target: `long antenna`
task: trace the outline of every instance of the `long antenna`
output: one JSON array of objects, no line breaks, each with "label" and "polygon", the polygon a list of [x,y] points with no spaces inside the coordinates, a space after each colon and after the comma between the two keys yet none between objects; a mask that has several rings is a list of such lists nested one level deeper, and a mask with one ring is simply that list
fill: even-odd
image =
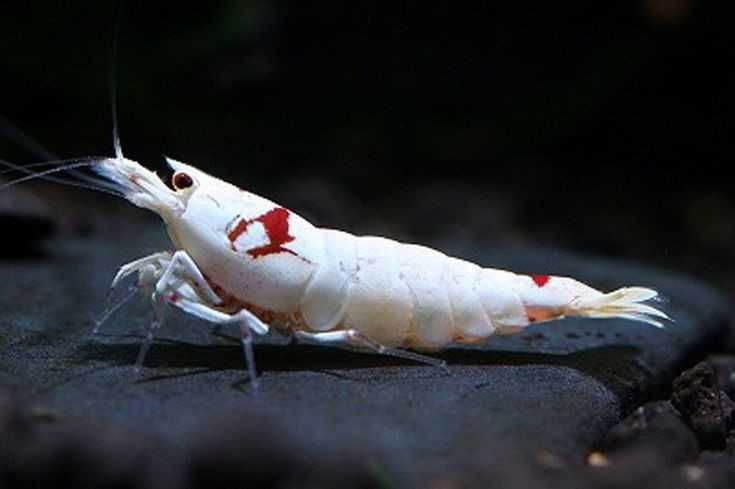
[{"label": "long antenna", "polygon": [[[0,159],[0,166],[4,166],[13,170],[33,174],[31,168],[39,166],[50,165],[67,162],[76,161],[80,161],[84,158],[79,158],[62,160],[5,117],[0,114],[0,134],[4,135],[24,149],[45,161],[28,165],[19,165]],[[63,181],[59,178],[46,176],[41,177],[42,179],[84,188],[96,188],[104,185],[96,179],[79,171],[74,167],[68,169],[68,174],[73,176],[91,185],[80,185],[79,182],[73,183],[69,181]],[[5,174],[7,171],[0,171],[0,175]],[[88,159],[101,159],[103,158],[89,158]]]},{"label": "long antenna", "polygon": [[111,51],[110,84],[111,90],[111,107],[113,123],[113,141],[115,153],[117,159],[123,159],[123,154],[119,134],[118,124],[117,101],[116,64],[117,66],[117,49],[122,13],[123,0],[118,0],[116,4]]}]

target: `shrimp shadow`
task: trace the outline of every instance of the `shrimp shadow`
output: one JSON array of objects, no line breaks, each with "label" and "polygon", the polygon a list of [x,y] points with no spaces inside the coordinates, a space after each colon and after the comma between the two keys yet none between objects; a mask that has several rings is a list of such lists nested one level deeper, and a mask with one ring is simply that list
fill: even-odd
[{"label": "shrimp shadow", "polygon": [[[571,368],[596,379],[616,394],[630,393],[645,388],[654,375],[643,360],[643,350],[632,346],[612,344],[581,349],[568,353],[559,353],[472,348],[451,348],[433,356],[444,359],[448,363],[450,377],[455,367],[495,367],[546,366],[552,368]],[[350,376],[349,372],[358,369],[415,367],[416,373],[437,368],[400,358],[376,354],[355,352],[332,347],[294,344],[286,346],[259,343],[255,350],[258,372],[308,371],[321,373],[353,381],[365,380],[364,376]],[[204,345],[164,339],[155,341],[146,358],[145,367],[151,374],[141,381],[148,382],[225,370],[244,370],[242,351],[239,345]],[[137,343],[107,343],[87,342],[78,349],[81,361],[96,361],[112,366],[133,366],[140,347]],[[482,383],[475,386],[479,389],[487,386]]]}]

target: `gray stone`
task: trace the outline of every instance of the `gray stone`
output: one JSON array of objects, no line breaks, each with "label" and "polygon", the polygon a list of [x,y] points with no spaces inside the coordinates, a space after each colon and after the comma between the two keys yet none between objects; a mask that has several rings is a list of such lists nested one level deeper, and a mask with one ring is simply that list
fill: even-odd
[{"label": "gray stone", "polygon": [[[195,443],[193,434],[213,419],[241,416],[269,419],[317,464],[347,451],[359,454],[375,473],[410,482],[456,469],[479,454],[519,453],[534,460],[541,452],[578,460],[638,404],[666,386],[690,355],[721,337],[729,312],[725,300],[714,290],[694,280],[632,264],[578,257],[551,250],[527,249],[485,252],[467,256],[482,264],[525,272],[571,275],[606,290],[627,284],[657,287],[670,301],[663,306],[676,321],[663,331],[625,320],[569,320],[532,326],[517,336],[491,338],[486,345],[450,349],[440,354],[450,365],[449,373],[397,359],[324,348],[267,344],[256,346],[256,360],[263,386],[256,395],[248,387],[238,344],[211,335],[212,326],[174,313],[150,351],[143,376],[135,376],[132,367],[150,311],[144,301],[124,309],[112,318],[99,336],[91,336],[90,314],[97,310],[118,265],[167,246],[159,231],[140,231],[122,238],[81,241],[61,240],[49,243],[46,258],[23,262],[0,262],[0,383],[15,386],[28,401],[67,416],[90,417],[148,435],[171,447]],[[223,334],[236,336],[235,330],[223,329]]]}]

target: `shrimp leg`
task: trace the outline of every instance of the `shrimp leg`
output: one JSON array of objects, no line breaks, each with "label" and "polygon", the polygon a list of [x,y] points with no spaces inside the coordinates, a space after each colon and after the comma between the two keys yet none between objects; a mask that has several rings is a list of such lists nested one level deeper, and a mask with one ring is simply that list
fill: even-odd
[{"label": "shrimp leg", "polygon": [[155,292],[151,296],[152,305],[154,312],[154,319],[150,324],[147,331],[146,336],[140,348],[135,364],[134,371],[139,374],[142,371],[145,358],[150,348],[155,337],[155,333],[162,327],[165,319],[165,306],[166,304],[162,296],[158,296]]},{"label": "shrimp leg", "polygon": [[344,330],[316,333],[310,333],[303,331],[295,331],[295,338],[301,342],[342,347],[352,350],[369,351],[384,355],[406,359],[440,368],[445,371],[449,371],[445,361],[428,356],[397,348],[391,348],[377,343],[371,340],[361,333],[353,329]]},{"label": "shrimp leg", "polygon": [[[214,307],[222,302],[220,298],[212,289],[192,259],[185,251],[179,250],[173,254],[166,268],[157,280],[152,298],[157,313],[142,348],[136,365],[141,366],[145,354],[153,338],[153,333],[162,325],[164,308],[166,301],[180,309],[201,319],[220,325],[234,323],[240,325],[241,341],[246,367],[253,386],[258,387],[252,343],[252,333],[263,335],[269,333],[269,327],[248,310],[243,309],[233,314],[222,312]],[[153,273],[151,277],[157,277],[160,273]]]},{"label": "shrimp leg", "polygon": [[164,263],[167,264],[172,258],[171,252],[165,251],[163,252],[158,252],[135,260],[121,266],[118,270],[110,286],[110,290],[114,290],[119,283],[126,277],[133,273],[138,272],[150,265],[161,267]]},{"label": "shrimp leg", "polygon": [[[179,296],[179,292],[185,296],[215,305],[221,303],[221,300],[211,288],[193,261],[185,251],[177,251],[168,259],[159,254],[155,254],[135,262],[139,272],[139,286],[144,292],[153,288],[151,296],[155,317],[151,323],[138,355],[135,369],[139,372],[142,368],[145,357],[154,339],[155,332],[161,328],[164,322],[166,301],[176,302]],[[151,287],[155,282],[155,288]],[[199,297],[200,293],[203,297]]]},{"label": "shrimp leg", "polygon": [[[133,297],[134,293],[138,290],[142,290],[146,295],[161,275],[161,271],[169,265],[172,256],[170,252],[159,252],[140,258],[121,266],[115,276],[103,301],[104,306],[102,311],[94,321],[95,325],[92,331],[94,334],[98,334],[102,325],[116,310]],[[123,279],[136,272],[138,273],[138,282],[130,287],[128,293],[121,299],[115,302],[113,299],[116,288]]]},{"label": "shrimp leg", "polygon": [[174,295],[167,297],[171,304],[183,311],[207,321],[220,325],[234,323],[240,325],[241,341],[246,367],[249,377],[254,388],[258,387],[252,343],[252,333],[263,335],[267,334],[270,328],[252,313],[245,308],[233,314],[228,314],[218,310],[203,302],[190,297]]},{"label": "shrimp leg", "polygon": [[203,295],[206,302],[215,305],[219,304],[222,302],[219,296],[215,293],[198,268],[186,251],[181,250],[174,252],[170,262],[156,284],[156,293],[162,295],[171,288],[171,283],[175,284],[177,280],[183,279],[187,282],[194,285],[199,293]]},{"label": "shrimp leg", "polygon": [[258,386],[252,344],[252,332],[262,335],[269,333],[269,327],[248,310],[243,309],[234,314],[228,314],[213,308],[222,302],[191,258],[185,251],[180,250],[172,254],[166,252],[156,253],[142,258],[121,267],[113,282],[112,289],[125,277],[135,272],[139,274],[137,288],[146,291],[151,291],[150,296],[155,316],[149,327],[135,363],[135,370],[140,371],[157,332],[164,323],[166,304],[169,303],[188,313],[215,324],[223,324],[236,323],[240,325],[241,339],[246,367],[254,387]]}]

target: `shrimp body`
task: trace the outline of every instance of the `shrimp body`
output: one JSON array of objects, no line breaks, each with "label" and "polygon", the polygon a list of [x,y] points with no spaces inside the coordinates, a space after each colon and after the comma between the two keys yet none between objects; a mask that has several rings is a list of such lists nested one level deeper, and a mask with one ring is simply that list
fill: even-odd
[{"label": "shrimp body", "polygon": [[134,204],[160,214],[177,251],[173,254],[160,252],[122,267],[113,284],[130,273],[138,272],[141,285],[154,286],[153,305],[167,303],[213,322],[240,322],[244,341],[251,331],[264,334],[272,326],[304,339],[371,349],[385,353],[398,354],[394,347],[434,351],[456,342],[478,342],[496,333],[512,333],[530,324],[569,316],[622,317],[658,326],[666,314],[644,303],[658,295],[654,290],[640,287],[622,288],[606,294],[571,278],[551,276],[531,276],[482,267],[426,247],[373,236],[358,237],[342,231],[319,228],[284,207],[211,176],[191,166],[169,159],[168,163],[175,171],[170,190],[156,175],[134,161],[121,157],[101,161],[93,168]]}]

